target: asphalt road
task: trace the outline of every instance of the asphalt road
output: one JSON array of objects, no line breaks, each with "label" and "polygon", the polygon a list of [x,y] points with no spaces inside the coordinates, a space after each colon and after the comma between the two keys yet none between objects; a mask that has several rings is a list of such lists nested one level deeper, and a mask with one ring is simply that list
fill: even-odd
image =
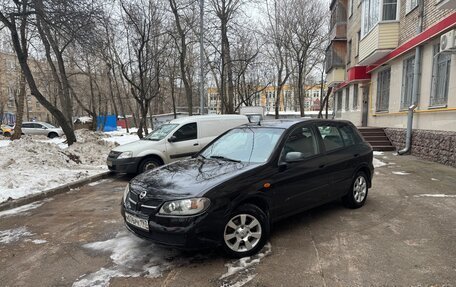
[{"label": "asphalt road", "polygon": [[456,169],[407,157],[400,157],[387,154],[376,157],[389,165],[377,168],[374,183],[365,206],[357,210],[347,210],[337,201],[282,221],[274,227],[270,241],[260,255],[242,260],[229,260],[216,249],[190,253],[166,249],[136,238],[125,230],[119,211],[120,200],[128,177],[113,177],[32,205],[30,209],[12,214],[0,213],[0,286],[219,286],[446,286],[456,286]]}]

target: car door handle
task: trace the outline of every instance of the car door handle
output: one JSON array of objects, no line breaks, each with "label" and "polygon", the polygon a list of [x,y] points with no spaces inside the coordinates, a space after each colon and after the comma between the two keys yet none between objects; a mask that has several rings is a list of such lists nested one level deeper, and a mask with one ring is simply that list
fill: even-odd
[{"label": "car door handle", "polygon": [[198,146],[199,144],[198,143],[194,143],[193,146]]},{"label": "car door handle", "polygon": [[320,165],[319,168],[321,169],[325,167],[327,165],[324,164],[322,165]]},{"label": "car door handle", "polygon": [[355,159],[357,156],[358,158],[360,154],[354,154]]}]

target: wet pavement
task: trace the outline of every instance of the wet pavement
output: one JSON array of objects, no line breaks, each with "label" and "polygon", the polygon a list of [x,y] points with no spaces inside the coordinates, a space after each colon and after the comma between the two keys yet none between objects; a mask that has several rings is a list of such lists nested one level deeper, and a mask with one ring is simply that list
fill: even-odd
[{"label": "wet pavement", "polygon": [[337,201],[287,219],[274,226],[269,243],[258,256],[237,260],[227,259],[218,249],[198,252],[184,252],[163,248],[137,238],[125,230],[119,209],[124,187],[130,178],[126,176],[115,176],[22,208],[20,212],[0,212],[0,286],[238,286],[456,286],[456,169],[420,160],[410,156],[401,157],[386,153],[375,157],[385,165],[377,168],[372,187],[365,207],[355,210],[346,209]]}]

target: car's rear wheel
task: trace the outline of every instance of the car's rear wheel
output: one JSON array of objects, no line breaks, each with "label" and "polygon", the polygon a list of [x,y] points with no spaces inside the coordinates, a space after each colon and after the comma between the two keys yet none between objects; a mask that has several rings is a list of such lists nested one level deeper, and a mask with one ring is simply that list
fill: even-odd
[{"label": "car's rear wheel", "polygon": [[3,135],[6,137],[10,137],[12,135],[8,132],[5,132]]},{"label": "car's rear wheel", "polygon": [[58,134],[53,132],[52,132],[48,134],[48,137],[52,139],[53,138],[58,137]]},{"label": "car's rear wheel", "polygon": [[139,166],[138,173],[142,173],[148,170],[151,170],[156,168],[162,165],[157,159],[150,157],[142,160]]},{"label": "car's rear wheel", "polygon": [[257,206],[250,204],[245,204],[234,211],[230,216],[225,225],[223,232],[223,247],[225,252],[231,257],[239,258],[252,255],[258,252],[264,245],[269,235],[269,221],[266,214]]},{"label": "car's rear wheel", "polygon": [[356,175],[348,192],[342,199],[343,202],[346,207],[355,209],[356,208],[362,207],[367,199],[368,191],[368,178],[364,172],[360,171]]}]

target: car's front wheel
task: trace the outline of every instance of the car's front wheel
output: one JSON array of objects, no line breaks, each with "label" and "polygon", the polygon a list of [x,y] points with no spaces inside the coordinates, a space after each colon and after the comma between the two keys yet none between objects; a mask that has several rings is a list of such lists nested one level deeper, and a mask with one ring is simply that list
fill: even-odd
[{"label": "car's front wheel", "polygon": [[360,171],[356,175],[348,192],[342,199],[345,206],[349,208],[353,208],[353,209],[362,207],[365,203],[367,199],[368,191],[368,178],[364,172]]},{"label": "car's front wheel", "polygon": [[138,173],[142,173],[148,170],[154,169],[160,166],[161,164],[159,161],[154,158],[149,157],[151,158],[146,158],[142,160],[139,166]]},{"label": "car's front wheel", "polygon": [[52,139],[53,138],[58,137],[58,134],[54,132],[52,132],[48,134],[48,137]]},{"label": "car's front wheel", "polygon": [[246,256],[250,256],[258,252],[264,246],[269,235],[269,230],[270,230],[268,217],[260,208],[252,204],[244,204],[233,212],[226,223],[223,232],[223,246],[224,250],[230,257],[241,258]]}]

